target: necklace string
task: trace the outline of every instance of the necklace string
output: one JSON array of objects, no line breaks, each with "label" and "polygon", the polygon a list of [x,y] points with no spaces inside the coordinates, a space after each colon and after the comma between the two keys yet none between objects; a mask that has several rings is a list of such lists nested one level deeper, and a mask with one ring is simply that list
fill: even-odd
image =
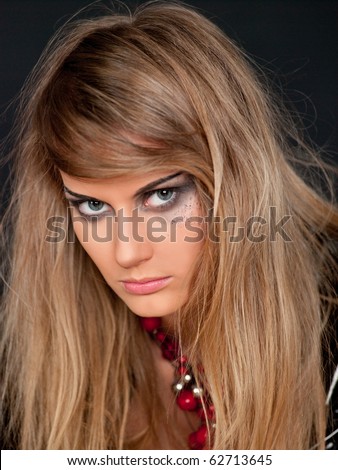
[{"label": "necklace string", "polygon": [[148,332],[150,336],[160,347],[164,358],[171,362],[175,370],[175,380],[172,386],[173,391],[176,396],[176,402],[180,409],[189,412],[196,412],[201,421],[199,428],[195,431],[189,434],[188,441],[189,448],[195,450],[208,449],[208,425],[211,430],[215,425],[215,416],[214,407],[208,394],[204,387],[199,387],[196,382],[192,369],[186,356],[182,354],[177,341],[173,336],[166,334],[164,330],[161,326],[161,319],[156,317],[140,318],[141,326]]}]

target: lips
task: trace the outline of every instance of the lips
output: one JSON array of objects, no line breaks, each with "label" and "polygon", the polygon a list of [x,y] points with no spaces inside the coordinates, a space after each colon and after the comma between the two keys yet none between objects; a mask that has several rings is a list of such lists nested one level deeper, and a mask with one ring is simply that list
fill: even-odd
[{"label": "lips", "polygon": [[135,280],[133,279],[121,281],[124,288],[127,292],[138,295],[142,295],[151,294],[156,292],[166,287],[171,281],[173,277],[169,276],[168,277],[156,278],[146,278],[139,280]]}]

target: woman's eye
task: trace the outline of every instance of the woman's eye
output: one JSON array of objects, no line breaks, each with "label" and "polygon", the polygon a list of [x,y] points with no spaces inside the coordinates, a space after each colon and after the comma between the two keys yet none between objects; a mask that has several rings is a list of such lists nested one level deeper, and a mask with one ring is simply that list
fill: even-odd
[{"label": "woman's eye", "polygon": [[88,217],[93,216],[98,216],[108,211],[109,209],[109,205],[103,202],[95,200],[89,200],[87,201],[71,201],[71,204],[76,206],[76,207],[81,215],[88,216]]},{"label": "woman's eye", "polygon": [[163,206],[166,206],[171,203],[176,199],[176,196],[177,192],[172,188],[164,188],[166,189],[162,189],[156,190],[150,193],[150,194],[146,199],[144,206],[148,208],[155,208]]}]

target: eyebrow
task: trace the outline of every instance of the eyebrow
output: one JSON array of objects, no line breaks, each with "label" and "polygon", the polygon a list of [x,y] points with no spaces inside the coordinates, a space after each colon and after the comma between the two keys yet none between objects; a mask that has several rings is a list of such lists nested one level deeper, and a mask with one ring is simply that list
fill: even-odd
[{"label": "eyebrow", "polygon": [[136,192],[134,196],[134,197],[138,197],[139,196],[143,193],[151,190],[157,186],[161,184],[165,183],[181,175],[183,173],[181,172],[177,172],[177,173],[169,175],[165,177],[159,179],[150,183],[149,183],[138,190]]},{"label": "eyebrow", "polygon": [[[138,197],[139,196],[143,193],[149,191],[150,191],[154,188],[159,185],[167,182],[181,175],[183,173],[181,172],[177,172],[177,173],[169,175],[149,183],[136,191],[134,197]],[[90,199],[94,200],[95,198],[91,196],[86,195],[77,193],[72,191],[65,186],[63,188],[65,192],[66,192],[75,197],[86,200],[86,199]]]}]

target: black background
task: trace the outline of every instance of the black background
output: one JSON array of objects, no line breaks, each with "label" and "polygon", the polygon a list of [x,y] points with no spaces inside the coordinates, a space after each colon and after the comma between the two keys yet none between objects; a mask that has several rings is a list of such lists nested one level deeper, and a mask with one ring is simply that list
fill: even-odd
[{"label": "black background", "polygon": [[[337,161],[338,133],[338,1],[284,0],[240,0],[198,1],[190,0],[190,5],[197,7],[241,45],[268,74],[277,85],[282,86],[285,93],[284,102],[293,103],[303,118],[305,127],[312,140],[318,145],[325,147]],[[87,0],[0,0],[0,138],[4,138],[10,130],[13,120],[13,106],[9,105],[17,95],[26,77],[38,59],[46,43],[55,30],[79,9],[93,2]],[[0,168],[0,189],[6,175],[6,168]],[[145,2],[126,0],[126,4],[131,7]],[[109,4],[118,3],[105,1],[100,3]]]}]

